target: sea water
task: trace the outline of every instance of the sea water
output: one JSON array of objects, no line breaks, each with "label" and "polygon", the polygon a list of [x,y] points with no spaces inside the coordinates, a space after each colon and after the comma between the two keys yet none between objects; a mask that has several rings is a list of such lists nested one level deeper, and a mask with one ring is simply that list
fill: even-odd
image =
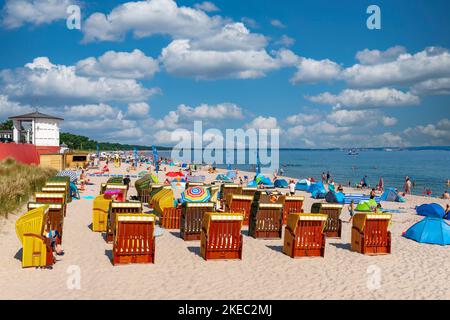
[{"label": "sea water", "polygon": [[[298,179],[310,177],[320,181],[322,172],[330,172],[331,177],[337,183],[348,185],[349,181],[353,187],[360,182],[363,177],[367,175],[367,180],[370,186],[376,186],[381,176],[384,181],[384,186],[397,188],[402,192],[406,175],[416,184],[412,193],[421,195],[425,189],[431,189],[433,196],[441,196],[445,190],[450,190],[450,186],[447,186],[447,181],[450,177],[450,151],[446,150],[398,150],[389,152],[384,150],[359,150],[357,155],[348,155],[346,151],[338,150],[292,150],[279,150],[280,168],[284,170],[284,175]],[[255,166],[246,164],[235,165],[231,168],[255,172]],[[170,151],[161,151],[159,156],[170,157]],[[217,165],[217,167],[226,169],[227,165]]]}]

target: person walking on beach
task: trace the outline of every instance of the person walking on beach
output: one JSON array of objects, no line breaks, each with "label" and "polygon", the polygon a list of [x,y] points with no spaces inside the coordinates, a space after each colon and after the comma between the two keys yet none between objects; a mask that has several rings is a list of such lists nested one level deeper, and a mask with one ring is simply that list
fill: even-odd
[{"label": "person walking on beach", "polygon": [[295,195],[295,188],[296,184],[295,184],[294,180],[290,180],[289,187],[289,191],[291,196]]},{"label": "person walking on beach", "polygon": [[354,200],[351,200],[351,201],[348,208],[350,216],[350,219],[348,220],[349,224],[352,220],[354,213]]},{"label": "person walking on beach", "polygon": [[409,177],[407,176],[406,178],[405,176],[404,192],[406,194],[411,194],[411,182]]},{"label": "person walking on beach", "polygon": [[370,199],[374,199],[376,195],[375,189],[373,187],[370,193]]},{"label": "person walking on beach", "polygon": [[378,185],[378,190],[381,192],[383,192],[384,188],[384,181],[382,177],[380,177]]},{"label": "person walking on beach", "polygon": [[330,179],[331,176],[329,171],[327,171],[326,178],[326,182],[329,183]]},{"label": "person walking on beach", "polygon": [[325,184],[326,179],[326,175],[325,172],[322,172],[321,179],[323,184],[324,182]]}]

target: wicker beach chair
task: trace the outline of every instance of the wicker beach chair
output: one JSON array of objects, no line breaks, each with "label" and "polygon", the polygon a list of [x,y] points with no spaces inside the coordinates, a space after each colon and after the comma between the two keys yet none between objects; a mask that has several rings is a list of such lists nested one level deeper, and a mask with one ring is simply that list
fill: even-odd
[{"label": "wicker beach chair", "polygon": [[131,214],[141,214],[143,210],[142,209],[142,203],[140,202],[126,201],[128,202],[111,201],[108,212],[108,218],[106,240],[108,243],[114,241],[116,215],[120,213]]},{"label": "wicker beach chair", "polygon": [[115,232],[113,244],[113,265],[135,263],[154,263],[155,257],[155,240],[154,233],[156,217],[152,214],[135,214],[117,213],[115,223]]},{"label": "wicker beach chair", "polygon": [[393,215],[386,213],[381,214],[375,213],[356,213],[353,217],[353,222],[351,238],[351,249],[362,254],[372,255],[391,254],[391,232],[387,230]]},{"label": "wicker beach chair", "polygon": [[242,241],[241,229],[243,221],[243,215],[240,213],[211,213],[209,212],[204,215],[202,225],[200,250],[201,248],[201,255],[205,260],[214,259],[242,259]]},{"label": "wicker beach chair", "polygon": [[255,238],[272,239],[277,239],[281,238],[282,232],[282,223],[283,205],[274,203],[259,203],[253,202],[252,204],[250,217],[249,220],[249,235]]},{"label": "wicker beach chair", "polygon": [[324,232],[327,237],[334,238],[340,238],[342,231],[342,222],[340,216],[342,211],[343,205],[339,204],[321,203],[314,203],[311,208],[311,213],[315,213],[326,214],[328,217]]},{"label": "wicker beach chair", "polygon": [[42,192],[39,192],[35,193],[34,198],[36,203],[55,203],[62,204],[63,208],[64,217],[65,217],[67,213],[66,196],[64,193],[52,193]]},{"label": "wicker beach chair", "polygon": [[69,195],[70,192],[67,192],[67,189],[64,187],[66,186],[44,186],[43,188],[42,186],[41,192],[46,193],[61,193],[65,195],[65,203],[68,203]]},{"label": "wicker beach chair", "polygon": [[232,194],[228,194],[225,205],[225,211],[230,212],[238,212],[242,213],[244,218],[243,222],[244,226],[249,224],[249,218],[251,210],[251,206],[253,201],[253,196],[238,195]]},{"label": "wicker beach chair", "polygon": [[188,203],[184,202],[182,205],[180,225],[180,236],[186,241],[196,240],[200,240],[202,225],[203,216],[207,212],[215,212],[215,207],[214,203],[209,202],[203,203]]},{"label": "wicker beach chair", "polygon": [[257,190],[255,193],[254,198],[254,202],[261,203],[273,203],[280,204],[284,206],[286,196],[278,192],[271,192],[267,193],[266,191],[261,190]]},{"label": "wicker beach chair", "polygon": [[190,182],[188,181],[185,186],[186,189],[190,187],[198,186],[201,187],[206,187],[205,183],[201,182]]},{"label": "wicker beach chair", "polygon": [[174,208],[165,208],[162,215],[160,219],[160,226],[167,229],[180,229],[181,213],[181,209],[182,208],[178,207],[177,208],[173,207]]},{"label": "wicker beach chair", "polygon": [[127,197],[127,186],[123,184],[109,184],[107,183],[104,190],[103,194],[110,192],[117,192],[117,196],[116,200],[119,201],[126,201]]},{"label": "wicker beach chair", "polygon": [[163,215],[164,209],[167,208],[174,208],[174,194],[170,186],[165,186],[161,188],[160,188],[158,192],[152,196],[151,200],[152,204],[151,206],[158,215]]},{"label": "wicker beach chair", "polygon": [[70,183],[69,183],[65,181],[48,181],[45,183],[45,187],[57,187],[61,188],[61,187],[65,188],[65,192],[67,196],[67,203],[70,203],[72,200],[70,189]]},{"label": "wicker beach chair", "polygon": [[257,190],[257,188],[255,187],[243,187],[242,190],[242,195],[253,196],[254,196]]},{"label": "wicker beach chair", "polygon": [[238,195],[242,194],[242,186],[241,186],[237,184],[229,183],[225,183],[221,185],[220,197],[222,204],[227,198],[228,194],[234,194]]},{"label": "wicker beach chair", "polygon": [[151,184],[148,189],[146,197],[147,197],[147,202],[146,202],[149,207],[152,208],[152,200],[153,196],[157,194],[163,187],[171,187],[166,185],[160,184]]},{"label": "wicker beach chair", "polygon": [[287,218],[290,213],[300,213],[304,212],[302,208],[303,207],[304,197],[302,196],[286,196],[285,199],[283,211],[283,224],[284,226],[287,222]]},{"label": "wicker beach chair", "polygon": [[283,252],[287,255],[293,258],[297,257],[312,256],[319,256],[324,257],[325,249],[325,237],[324,230],[327,219],[327,215],[323,214],[293,213],[288,215],[287,224],[285,230]]},{"label": "wicker beach chair", "polygon": [[92,230],[95,232],[106,232],[108,223],[108,212],[112,198],[102,194],[98,196],[93,200],[92,223]]},{"label": "wicker beach chair", "polygon": [[47,221],[51,230],[55,230],[59,233],[59,237],[57,239],[57,243],[60,244],[62,243],[63,234],[64,218],[64,207],[62,203],[45,203],[29,202],[27,206],[28,210],[30,211],[37,208],[48,206]]},{"label": "wicker beach chair", "polygon": [[44,234],[46,226],[48,223],[48,214],[49,206],[42,206],[31,210],[24,214],[19,218],[17,219],[15,227],[17,236],[22,244],[22,268],[31,267],[51,267],[54,262],[53,254],[51,246],[51,239],[46,238]]}]

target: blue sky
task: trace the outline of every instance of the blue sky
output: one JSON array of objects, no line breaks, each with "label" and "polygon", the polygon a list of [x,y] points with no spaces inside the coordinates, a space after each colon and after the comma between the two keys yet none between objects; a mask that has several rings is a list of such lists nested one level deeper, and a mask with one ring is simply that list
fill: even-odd
[{"label": "blue sky", "polygon": [[[65,117],[63,129],[101,140],[147,144],[173,144],[169,135],[176,129],[191,129],[194,120],[203,120],[205,128],[279,128],[281,132],[281,145],[292,147],[318,147],[450,145],[450,123],[448,110],[450,102],[450,1],[256,1],[183,1],[163,0],[133,1],[12,0],[0,2],[2,7],[0,37],[4,49],[0,54],[0,119],[38,107],[43,111]],[[81,30],[69,30],[66,26],[66,8],[72,4],[80,5],[82,15]],[[381,10],[381,30],[369,30],[366,26],[367,6],[377,4]]]}]

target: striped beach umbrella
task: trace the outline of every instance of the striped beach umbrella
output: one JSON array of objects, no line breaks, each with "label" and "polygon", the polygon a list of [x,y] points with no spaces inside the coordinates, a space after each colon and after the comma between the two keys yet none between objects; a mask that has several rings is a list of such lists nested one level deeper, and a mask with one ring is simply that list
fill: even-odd
[{"label": "striped beach umbrella", "polygon": [[65,176],[69,177],[71,182],[73,182],[77,181],[78,177],[76,172],[69,170],[63,170],[59,172],[58,171],[57,176],[61,176],[61,177]]},{"label": "striped beach umbrella", "polygon": [[206,189],[202,187],[196,186],[195,186],[187,188],[181,195],[182,202],[206,202],[210,200],[211,196],[210,197],[210,192]]}]

